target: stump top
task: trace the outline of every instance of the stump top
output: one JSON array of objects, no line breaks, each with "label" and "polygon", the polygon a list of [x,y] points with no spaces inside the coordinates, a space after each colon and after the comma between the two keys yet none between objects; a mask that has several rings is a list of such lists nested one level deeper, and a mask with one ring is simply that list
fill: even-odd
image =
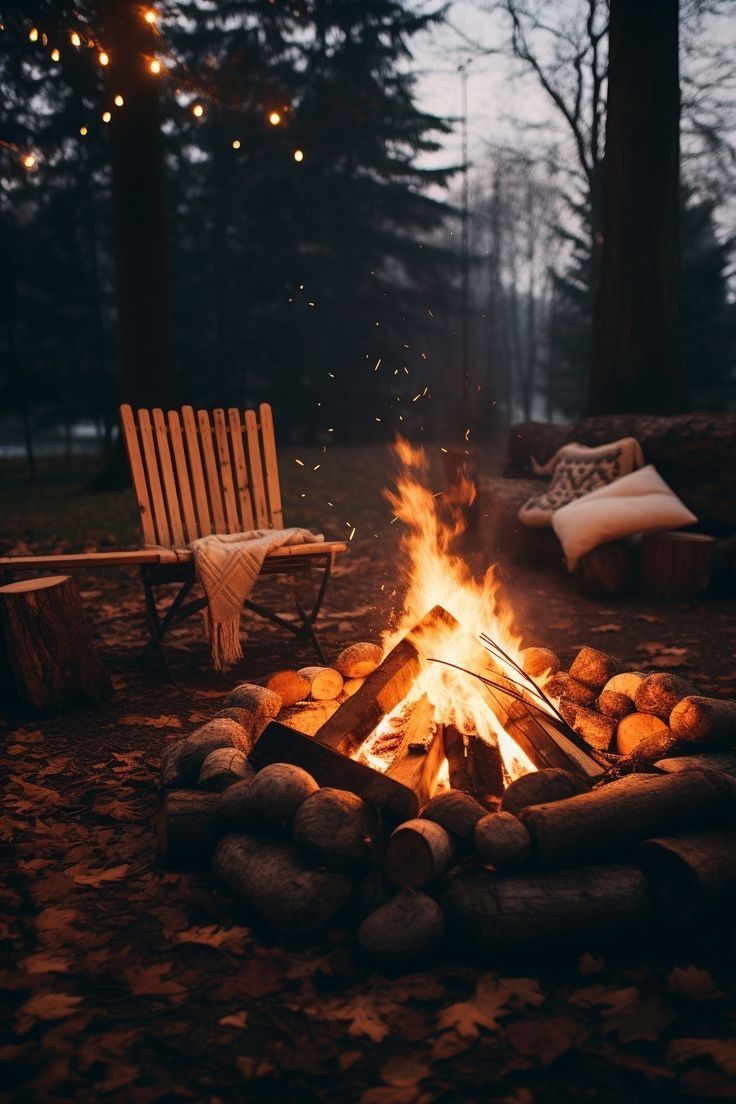
[{"label": "stump top", "polygon": [[1,586],[0,587],[0,595],[7,594],[23,594],[59,585],[69,580],[71,576],[65,575],[54,575],[36,578],[20,580]]}]

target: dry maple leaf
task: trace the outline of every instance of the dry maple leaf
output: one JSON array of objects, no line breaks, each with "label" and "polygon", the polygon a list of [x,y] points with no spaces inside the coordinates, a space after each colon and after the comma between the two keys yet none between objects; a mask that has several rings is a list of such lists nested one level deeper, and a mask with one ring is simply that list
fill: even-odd
[{"label": "dry maple leaf", "polygon": [[102,884],[124,878],[130,868],[129,864],[120,864],[116,866],[94,870],[89,868],[85,868],[82,863],[77,866],[69,869],[65,872],[72,876],[75,883],[98,889]]},{"label": "dry maple leaf", "polygon": [[718,1039],[682,1038],[671,1042],[668,1052],[668,1058],[674,1062],[683,1063],[702,1057],[710,1058],[723,1073],[730,1077],[736,1077],[736,1038],[726,1039]]},{"label": "dry maple leaf", "polygon": [[505,1026],[505,1036],[519,1055],[532,1060],[529,1064],[549,1065],[562,1055],[582,1044],[590,1033],[571,1018],[563,1016],[555,1016],[540,1020],[526,1018]]},{"label": "dry maple leaf", "polygon": [[246,1028],[248,1023],[248,1014],[245,1010],[239,1012],[226,1015],[220,1018],[218,1022],[224,1026],[230,1026],[241,1029]]},{"label": "dry maple leaf", "polygon": [[136,714],[131,714],[118,718],[117,723],[121,725],[135,727],[164,728],[182,728],[182,722],[178,716],[168,715],[160,715],[156,717]]},{"label": "dry maple leaf", "polygon": [[190,928],[179,932],[165,932],[166,936],[182,943],[197,943],[218,949],[223,948],[235,954],[242,953],[251,939],[250,929],[245,927],[238,927],[224,928],[219,925],[206,925],[206,926]]},{"label": "dry maple leaf", "polygon": [[348,1000],[336,999],[317,1006],[311,1006],[308,1010],[309,1015],[320,1016],[332,1021],[344,1021],[348,1023],[348,1033],[353,1036],[367,1035],[374,1043],[381,1043],[390,1033],[390,1027],[384,1018],[399,1010],[400,1006],[374,1001],[370,995],[360,994]]},{"label": "dry maple leaf", "polygon": [[659,997],[644,997],[634,986],[616,989],[600,985],[594,985],[570,995],[570,1003],[588,1007],[599,1005],[605,1008],[602,1019],[604,1033],[616,1033],[623,1043],[635,1041],[656,1041],[676,1017],[675,1012]]},{"label": "dry maple leaf", "polygon": [[699,1001],[721,999],[725,999],[726,994],[716,986],[710,973],[691,965],[684,967],[674,967],[670,972],[667,979],[668,985],[672,991]]},{"label": "dry maple leaf", "polygon": [[59,933],[72,928],[79,919],[79,913],[74,909],[68,909],[52,906],[43,910],[37,915],[35,923],[38,933],[42,940],[55,937]]},{"label": "dry maple leaf", "polygon": [[166,996],[182,995],[187,990],[177,981],[167,977],[172,968],[172,963],[158,963],[147,967],[135,966],[123,971],[122,976],[135,996],[145,995]]},{"label": "dry maple leaf", "polygon": [[70,970],[71,962],[69,958],[49,952],[40,951],[22,959],[19,964],[28,974],[64,973]]},{"label": "dry maple leaf", "polygon": [[65,1018],[73,1014],[82,1001],[83,997],[60,993],[41,992],[32,996],[22,1005],[18,1011],[16,1019],[16,1029],[19,1034],[26,1033],[36,1020],[51,1021]]}]

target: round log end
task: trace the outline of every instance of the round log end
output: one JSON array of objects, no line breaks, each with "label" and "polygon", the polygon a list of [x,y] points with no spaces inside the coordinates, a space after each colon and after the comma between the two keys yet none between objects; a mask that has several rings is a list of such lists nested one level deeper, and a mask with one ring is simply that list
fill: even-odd
[{"label": "round log end", "polygon": [[380,665],[383,653],[380,646],[370,642],[357,642],[343,649],[336,661],[335,666],[337,670],[345,679],[364,678],[370,674]]},{"label": "round log end", "polygon": [[558,768],[549,768],[543,770],[530,772],[514,780],[505,790],[501,804],[501,810],[516,815],[527,807],[556,801],[585,792],[589,787],[583,778]]},{"label": "round log end", "polygon": [[384,859],[384,866],[387,876],[395,885],[417,889],[434,880],[448,868],[453,858],[454,850],[452,839],[446,830],[437,822],[420,818],[404,822],[393,832],[388,843]]},{"label": "round log end", "polygon": [[511,813],[503,811],[487,815],[476,824],[474,837],[477,852],[482,862],[500,871],[514,870],[524,866],[531,858],[531,840],[528,831],[523,823]]},{"label": "round log end", "polygon": [[379,829],[378,819],[373,809],[359,797],[348,791],[325,787],[311,794],[300,806],[296,814],[294,824],[294,839],[300,850],[313,861],[333,869],[360,865],[370,858],[374,851]]},{"label": "round log end", "polygon": [[444,930],[444,917],[440,907],[430,896],[408,889],[404,889],[366,918],[360,926],[358,933],[358,944],[373,960],[390,965],[412,965],[435,953],[441,942]]},{"label": "round log end", "polygon": [[438,794],[430,800],[421,812],[421,818],[436,822],[458,839],[463,840],[471,839],[477,822],[488,812],[476,799],[462,791],[450,789]]}]

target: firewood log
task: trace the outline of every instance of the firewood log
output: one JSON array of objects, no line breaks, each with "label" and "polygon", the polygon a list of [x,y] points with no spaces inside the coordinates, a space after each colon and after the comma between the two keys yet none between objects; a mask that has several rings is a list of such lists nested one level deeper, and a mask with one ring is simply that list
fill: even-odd
[{"label": "firewood log", "polygon": [[673,709],[683,698],[696,693],[695,687],[686,680],[677,675],[661,672],[648,675],[641,683],[636,691],[635,704],[637,712],[655,715],[665,722],[667,722]]},{"label": "firewood log", "polygon": [[700,696],[690,696],[681,701],[674,707],[670,716],[670,726],[677,739],[687,742],[720,747],[732,747],[736,745],[736,701],[725,700]]},{"label": "firewood log", "polygon": [[534,679],[538,679],[547,672],[551,675],[557,674],[561,667],[560,660],[554,651],[548,648],[531,646],[522,650],[520,654],[521,664],[524,671]]},{"label": "firewood log", "polygon": [[248,731],[234,720],[226,718],[221,718],[208,722],[166,752],[166,761],[162,765],[167,773],[174,771],[180,782],[184,784],[196,784],[204,761],[211,752],[220,748],[235,748],[247,754],[253,744]]},{"label": "firewood log", "polygon": [[266,687],[280,696],[282,709],[292,705],[307,698],[310,690],[310,683],[295,670],[284,669],[273,673],[266,681]]},{"label": "firewood log", "polygon": [[374,809],[356,795],[348,791],[324,787],[310,795],[298,808],[294,821],[294,839],[300,851],[311,861],[332,869],[356,868],[365,864],[375,852],[379,836],[379,821]]},{"label": "firewood log", "polygon": [[222,709],[213,714],[211,720],[228,719],[234,720],[243,727],[247,732],[251,730],[253,723],[253,714],[248,710],[240,707],[230,706]]},{"label": "firewood log", "polygon": [[159,787],[161,791],[179,788],[185,788],[188,784],[180,774],[177,759],[179,749],[183,743],[183,739],[177,739],[163,748],[161,755],[159,778]]},{"label": "firewood log", "polygon": [[619,760],[619,765],[626,767],[628,761],[634,770],[647,769],[664,756],[678,756],[683,749],[687,750],[687,745],[675,740],[669,728],[661,722],[662,727],[656,729],[648,736],[635,745],[630,752]]},{"label": "firewood log", "polygon": [[199,788],[211,792],[221,792],[237,782],[246,779],[253,779],[255,772],[244,752],[234,748],[218,748],[211,752],[204,761],[199,776],[198,784]]},{"label": "firewood log", "polygon": [[283,710],[278,718],[279,722],[305,735],[314,736],[322,726],[339,708],[339,703],[336,699],[327,701],[312,701],[300,702]]},{"label": "firewood log", "polygon": [[455,725],[444,725],[444,751],[448,764],[450,785],[453,789],[469,793],[483,803],[488,803],[501,796],[504,786],[503,762],[498,745],[492,745],[475,733],[463,733]]},{"label": "firewood log", "polygon": [[475,846],[482,863],[489,865],[500,871],[511,871],[523,866],[529,861],[531,854],[531,843],[528,831],[521,821],[511,813],[501,811],[487,815],[476,823],[474,836]]},{"label": "firewood log", "polygon": [[565,672],[558,672],[545,686],[545,692],[550,696],[567,702],[585,706],[592,706],[596,699],[596,690],[587,686],[575,679],[569,674]]},{"label": "firewood log", "polygon": [[161,861],[168,864],[195,864],[209,860],[218,841],[226,829],[226,823],[220,813],[218,795],[186,790],[178,790],[166,794],[159,808],[156,818],[156,833],[158,854]]},{"label": "firewood log", "polygon": [[229,835],[220,841],[213,858],[213,870],[217,879],[265,925],[267,930],[287,939],[303,940],[317,937],[347,904],[351,893],[352,883],[344,874],[305,868],[292,846],[246,835]]},{"label": "firewood log", "polygon": [[600,651],[587,646],[582,648],[571,665],[569,671],[570,676],[599,693],[610,679],[618,672],[618,665],[611,657]]},{"label": "firewood log", "polygon": [[688,754],[672,758],[659,759],[654,765],[659,769],[667,773],[671,773],[696,769],[708,769],[719,770],[731,776],[736,778],[736,754],[725,752],[705,752],[697,755]]},{"label": "firewood log", "polygon": [[[281,833],[290,830],[295,816],[302,803],[319,789],[313,777],[300,767],[287,763],[273,763],[258,772],[248,786],[239,789],[232,801],[237,801],[237,822],[252,831],[272,831]],[[234,810],[236,805],[226,806]]]},{"label": "firewood log", "polygon": [[575,706],[572,728],[592,747],[602,751],[608,751],[616,735],[617,723],[614,719],[582,706]]},{"label": "firewood log", "polygon": [[730,822],[736,808],[735,790],[729,778],[717,772],[703,770],[678,774],[660,775],[632,774],[581,795],[525,809],[519,815],[531,835],[534,857],[543,866],[560,865],[606,858],[624,853],[634,844],[648,837],[705,828]]},{"label": "firewood log", "polygon": [[343,687],[343,677],[339,672],[330,667],[310,666],[301,669],[298,673],[309,684],[309,697],[313,700],[323,701],[337,699]]},{"label": "firewood log", "polygon": [[268,722],[277,716],[282,705],[280,696],[266,687],[249,683],[242,683],[233,689],[224,700],[223,704],[225,708],[235,707],[246,710],[250,718],[250,723],[246,726],[253,742],[260,735]]},{"label": "firewood log", "polygon": [[360,677],[345,679],[342,692],[345,698],[353,696],[361,687],[365,683],[365,678]]},{"label": "firewood log", "polygon": [[605,685],[602,692],[614,692],[626,695],[634,703],[637,690],[643,680],[647,677],[644,673],[636,671],[637,672],[623,672],[613,676]]},{"label": "firewood log", "polygon": [[435,795],[421,811],[421,818],[438,823],[458,840],[468,843],[472,841],[475,826],[480,819],[486,815],[487,811],[475,798],[463,792],[450,789]]},{"label": "firewood log", "polygon": [[351,910],[359,922],[388,902],[396,894],[396,887],[390,883],[381,867],[375,866],[359,883],[353,895],[351,903]]},{"label": "firewood log", "polygon": [[648,839],[637,850],[637,857],[649,881],[655,904],[665,925],[679,927],[706,923],[709,929],[719,926],[731,926],[736,898],[736,832],[712,830],[681,837]]},{"label": "firewood log", "polygon": [[[649,747],[659,746],[666,750],[668,743],[672,743],[673,735],[666,723],[653,714],[634,712],[623,718],[618,724],[616,732],[616,749],[620,755],[631,755],[638,746],[646,741]],[[652,741],[658,741],[657,746]]]},{"label": "firewood log", "polygon": [[585,945],[591,940],[598,943],[610,938],[629,938],[648,919],[651,907],[646,881],[641,871],[635,866],[593,866],[554,872],[536,872],[532,875],[514,874],[502,877],[484,870],[469,871],[447,881],[440,898],[444,913],[450,944],[475,958],[487,958],[506,953],[550,948],[562,943]]},{"label": "firewood log", "polygon": [[444,929],[444,917],[440,907],[430,896],[408,889],[404,889],[363,920],[358,931],[358,941],[361,948],[374,960],[382,964],[396,966],[413,965],[433,955],[440,945]]},{"label": "firewood log", "polygon": [[341,651],[335,663],[335,667],[344,679],[364,678],[373,672],[381,662],[383,654],[382,648],[378,644],[367,642],[358,642],[347,647]]},{"label": "firewood log", "polygon": [[512,781],[506,789],[501,802],[501,810],[516,815],[529,806],[556,801],[586,792],[589,788],[584,778],[558,768],[549,768],[542,770],[529,772]]},{"label": "firewood log", "polygon": [[631,698],[627,695],[623,693],[611,690],[604,689],[599,696],[596,702],[597,709],[601,714],[618,722],[635,710],[635,705]]},{"label": "firewood log", "polygon": [[244,778],[230,786],[219,795],[218,810],[225,821],[229,826],[229,830],[238,829],[242,831],[250,831],[253,826],[253,819],[250,803],[245,795],[255,777],[255,771],[253,776]]},{"label": "firewood log", "polygon": [[439,824],[431,820],[414,819],[405,822],[395,829],[388,842],[384,858],[384,869],[390,881],[399,886],[418,889],[433,881],[449,867],[454,855],[453,841],[447,831]]}]

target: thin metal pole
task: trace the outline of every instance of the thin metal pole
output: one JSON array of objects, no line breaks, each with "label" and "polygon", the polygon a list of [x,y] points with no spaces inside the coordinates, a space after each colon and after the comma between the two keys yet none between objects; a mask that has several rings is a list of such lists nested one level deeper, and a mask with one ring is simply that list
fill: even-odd
[{"label": "thin metal pole", "polygon": [[459,67],[461,78],[461,127],[462,149],[462,194],[461,217],[461,365],[462,377],[462,407],[464,424],[463,432],[469,427],[470,407],[469,319],[469,173],[468,150],[468,68],[472,59],[466,59]]}]

